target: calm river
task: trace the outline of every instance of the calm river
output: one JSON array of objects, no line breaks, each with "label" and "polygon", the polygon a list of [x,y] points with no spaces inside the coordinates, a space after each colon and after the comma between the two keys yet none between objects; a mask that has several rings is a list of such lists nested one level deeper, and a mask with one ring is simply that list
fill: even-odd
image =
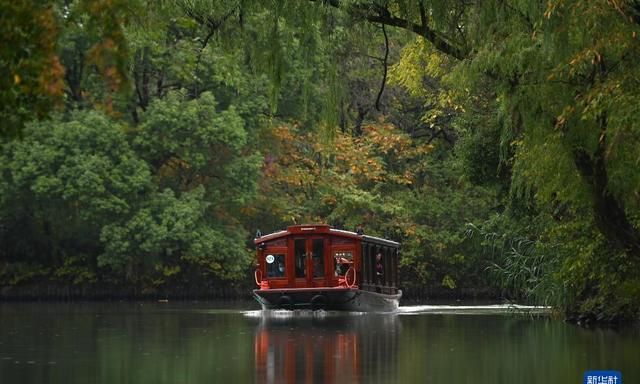
[{"label": "calm river", "polygon": [[504,310],[425,307],[405,307],[396,315],[349,314],[317,312],[273,313],[266,317],[251,304],[240,304],[241,308],[225,308],[217,303],[134,303],[70,304],[0,303],[0,384],[171,383],[474,383],[582,383],[585,370],[614,369],[622,372],[623,384],[640,383],[640,331],[637,327],[621,331],[605,330],[587,330],[558,321],[511,314]]}]

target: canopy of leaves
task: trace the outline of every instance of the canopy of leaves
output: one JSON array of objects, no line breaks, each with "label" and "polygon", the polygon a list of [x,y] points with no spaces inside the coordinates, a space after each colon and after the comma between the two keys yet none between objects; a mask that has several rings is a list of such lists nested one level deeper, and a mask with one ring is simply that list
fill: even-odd
[{"label": "canopy of leaves", "polygon": [[439,289],[470,290],[495,289],[506,297],[552,304],[565,312],[600,320],[637,318],[640,300],[640,141],[638,101],[640,9],[636,1],[562,0],[544,2],[510,1],[408,1],[328,0],[320,1],[188,0],[141,2],[77,0],[3,4],[0,61],[5,73],[0,82],[0,135],[7,140],[0,153],[0,283],[21,284],[48,280],[132,284],[148,289],[242,279],[250,267],[250,233],[260,227],[263,232],[306,221],[318,221],[349,229],[363,223],[367,232],[403,242],[402,269],[408,294]]}]

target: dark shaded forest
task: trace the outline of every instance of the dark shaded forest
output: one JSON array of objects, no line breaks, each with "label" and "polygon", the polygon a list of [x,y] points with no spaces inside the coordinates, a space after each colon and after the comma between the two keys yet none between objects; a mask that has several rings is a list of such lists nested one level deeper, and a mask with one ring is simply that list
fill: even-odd
[{"label": "dark shaded forest", "polygon": [[469,1],[395,0],[172,0],[68,0],[0,3],[0,285],[4,292],[44,292],[54,286],[89,296],[94,292],[147,296],[249,289],[253,262],[252,237],[259,228],[264,234],[297,223],[321,222],[351,230],[362,224],[367,233],[402,242],[401,269],[405,294],[414,298],[479,296],[553,306],[564,317],[609,322],[637,319],[640,307],[640,62],[640,3],[636,0]]}]

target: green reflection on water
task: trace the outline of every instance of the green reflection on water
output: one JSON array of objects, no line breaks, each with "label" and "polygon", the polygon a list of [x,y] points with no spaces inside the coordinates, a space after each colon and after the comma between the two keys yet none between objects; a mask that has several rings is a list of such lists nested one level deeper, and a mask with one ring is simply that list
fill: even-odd
[{"label": "green reflection on water", "polygon": [[225,380],[232,382],[253,382],[252,362],[253,356],[253,325],[247,323],[238,312],[213,315],[198,307],[182,306],[176,309],[158,304],[133,305],[129,304],[109,305],[48,305],[38,306],[21,304],[13,306],[4,304],[2,310],[2,324],[0,334],[0,359],[10,357],[11,359],[0,360],[0,383],[19,383],[210,383]]},{"label": "green reflection on water", "polygon": [[507,316],[441,316],[406,317],[402,319],[400,382],[465,383],[582,383],[584,371],[591,369],[618,369],[622,371],[626,383],[637,383],[640,378],[639,354],[640,350],[640,336],[637,329],[629,329],[619,332],[608,330],[587,330],[560,322],[543,318],[535,319]]},{"label": "green reflection on water", "polygon": [[622,371],[624,384],[640,382],[640,333],[636,327],[620,331],[604,330],[586,330],[557,321],[507,315],[451,315],[444,314],[380,315],[297,312],[293,314],[272,313],[266,318],[260,312],[221,308],[215,303],[36,304],[0,304],[0,383],[230,383],[304,382],[421,383],[581,383],[583,372],[589,369],[614,369]]}]

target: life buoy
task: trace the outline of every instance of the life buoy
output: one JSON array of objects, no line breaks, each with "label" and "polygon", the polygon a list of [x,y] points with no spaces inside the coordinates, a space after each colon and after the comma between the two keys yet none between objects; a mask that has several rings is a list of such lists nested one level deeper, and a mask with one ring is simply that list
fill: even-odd
[{"label": "life buoy", "polygon": [[322,310],[326,308],[327,304],[327,297],[321,294],[317,295],[313,296],[310,302],[311,308],[313,310]]},{"label": "life buoy", "polygon": [[255,281],[258,286],[261,286],[262,280],[262,274],[261,270],[257,269],[256,269],[254,273],[254,275]]},{"label": "life buoy", "polygon": [[278,307],[282,309],[288,310],[292,310],[294,309],[294,305],[293,301],[291,297],[286,295],[282,295],[278,300]]},{"label": "life buoy", "polygon": [[[345,283],[348,288],[352,288],[356,283],[356,272],[354,268],[352,267],[350,267],[345,274]],[[351,274],[353,278],[351,284],[349,281],[349,275]]]}]

